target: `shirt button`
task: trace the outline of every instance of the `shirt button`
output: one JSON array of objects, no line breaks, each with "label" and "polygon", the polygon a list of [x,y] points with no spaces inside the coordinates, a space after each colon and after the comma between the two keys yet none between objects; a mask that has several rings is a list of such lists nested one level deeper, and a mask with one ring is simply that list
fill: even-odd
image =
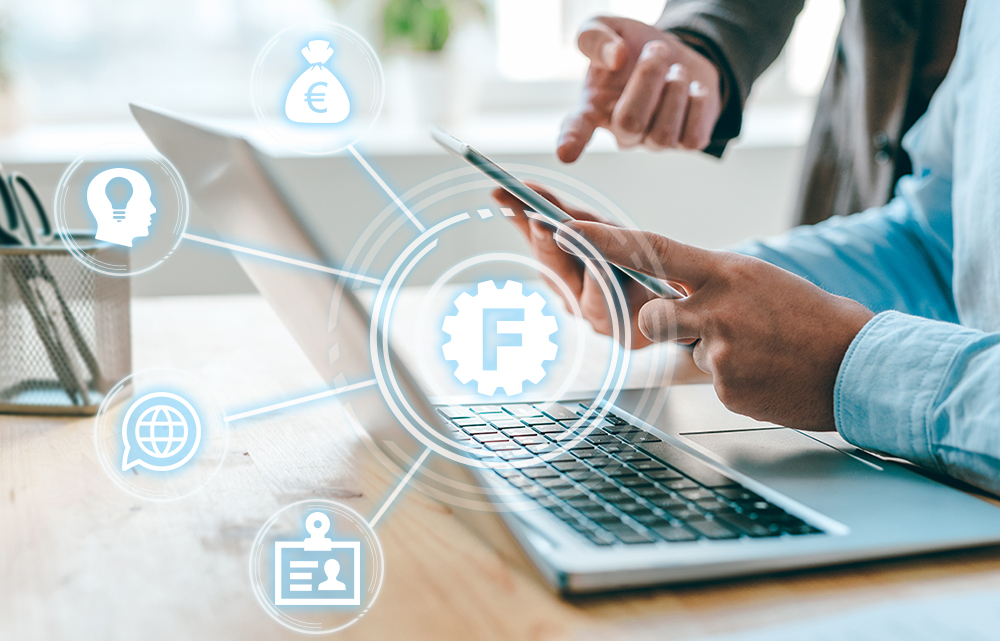
[{"label": "shirt button", "polygon": [[873,133],[872,140],[874,152],[874,159],[877,164],[884,165],[888,163],[891,159],[890,153],[891,149],[888,134],[882,130],[878,130]]}]

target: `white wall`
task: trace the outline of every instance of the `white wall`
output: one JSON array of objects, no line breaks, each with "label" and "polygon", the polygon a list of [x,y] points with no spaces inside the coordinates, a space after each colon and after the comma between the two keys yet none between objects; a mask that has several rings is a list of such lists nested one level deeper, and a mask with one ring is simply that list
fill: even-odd
[{"label": "white wall", "polygon": [[[550,153],[494,154],[498,162],[515,162],[556,169],[586,183],[608,196],[640,226],[704,247],[718,248],[750,236],[775,234],[787,229],[799,174],[800,147],[790,146],[766,147],[748,146],[732,148],[721,162],[700,154],[593,151],[573,165],[561,165]],[[388,204],[388,198],[351,156],[339,156],[324,158],[277,158],[272,166],[290,196],[310,220],[314,228],[339,256],[347,253],[368,221]],[[239,293],[255,291],[232,257],[224,252],[187,242],[158,270],[133,278],[133,293],[138,296]],[[461,166],[461,162],[443,153],[420,152],[402,154],[373,152],[366,157],[397,192],[402,192],[433,176]],[[32,179],[48,203],[66,163],[59,162],[5,163],[4,169],[22,171]],[[522,243],[511,227],[506,234],[488,238],[468,237],[466,245],[479,251],[525,251]],[[195,206],[189,231],[213,235]],[[490,196],[485,191],[470,198],[469,208],[481,207]]]}]

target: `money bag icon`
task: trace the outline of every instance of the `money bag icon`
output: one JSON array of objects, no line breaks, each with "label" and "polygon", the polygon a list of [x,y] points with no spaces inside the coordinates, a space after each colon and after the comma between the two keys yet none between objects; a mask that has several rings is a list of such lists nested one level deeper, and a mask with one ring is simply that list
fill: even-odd
[{"label": "money bag icon", "polygon": [[311,66],[297,78],[288,92],[285,105],[286,116],[293,122],[330,124],[342,122],[350,113],[350,102],[342,84],[324,64],[334,52],[328,41],[317,40],[309,42],[301,52]]}]

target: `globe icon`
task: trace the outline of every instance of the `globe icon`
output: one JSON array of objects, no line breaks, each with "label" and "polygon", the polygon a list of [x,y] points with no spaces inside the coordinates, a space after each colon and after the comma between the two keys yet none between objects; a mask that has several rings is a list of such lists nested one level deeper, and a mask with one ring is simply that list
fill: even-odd
[{"label": "globe icon", "polygon": [[187,441],[189,433],[189,427],[186,419],[175,408],[165,405],[156,405],[143,411],[136,422],[136,441],[141,449],[147,454],[156,458],[167,458],[176,454],[183,448]]}]

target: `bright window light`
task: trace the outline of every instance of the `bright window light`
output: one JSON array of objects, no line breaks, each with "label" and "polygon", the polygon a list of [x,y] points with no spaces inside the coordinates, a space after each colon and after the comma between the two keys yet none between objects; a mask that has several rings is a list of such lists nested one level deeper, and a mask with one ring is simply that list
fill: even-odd
[{"label": "bright window light", "polygon": [[637,19],[648,23],[657,20],[663,8],[663,0],[494,0],[497,40],[497,62],[500,73],[506,79],[516,81],[579,80],[586,71],[587,61],[576,47],[576,35],[579,28],[587,19],[597,15],[613,15]]},{"label": "bright window light", "polygon": [[807,0],[804,9],[797,19],[787,46],[787,82],[790,89],[798,95],[807,96],[814,96],[818,94],[825,79],[844,12],[843,0]]}]

